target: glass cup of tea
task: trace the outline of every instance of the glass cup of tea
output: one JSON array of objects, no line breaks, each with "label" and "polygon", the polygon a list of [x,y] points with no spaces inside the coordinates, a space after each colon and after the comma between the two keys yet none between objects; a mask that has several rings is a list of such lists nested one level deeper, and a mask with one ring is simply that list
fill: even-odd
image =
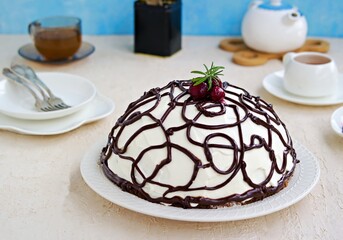
[{"label": "glass cup of tea", "polygon": [[56,16],[54,17],[49,17],[37,20],[30,23],[28,27],[28,31],[32,38],[36,49],[46,60],[53,61],[62,60],[70,58],[77,52],[80,47],[82,42],[81,25],[81,19],[76,17],[62,16]]}]

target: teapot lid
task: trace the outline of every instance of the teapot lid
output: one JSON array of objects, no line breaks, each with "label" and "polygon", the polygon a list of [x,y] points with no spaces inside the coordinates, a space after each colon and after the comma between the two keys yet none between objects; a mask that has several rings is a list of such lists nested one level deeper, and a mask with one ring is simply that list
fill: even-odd
[{"label": "teapot lid", "polygon": [[258,4],[258,8],[269,10],[288,10],[293,9],[293,6],[287,3],[282,3],[282,1],[280,0],[269,0],[271,1],[267,3],[263,3],[259,5]]}]

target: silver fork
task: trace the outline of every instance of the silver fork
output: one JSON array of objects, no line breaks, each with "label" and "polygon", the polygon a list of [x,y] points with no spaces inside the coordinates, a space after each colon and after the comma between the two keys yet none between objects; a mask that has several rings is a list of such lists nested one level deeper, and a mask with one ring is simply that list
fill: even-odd
[{"label": "silver fork", "polygon": [[25,80],[22,79],[14,73],[11,69],[7,68],[4,68],[3,71],[3,75],[5,75],[8,79],[20,84],[26,88],[28,89],[28,90],[32,95],[35,99],[35,106],[38,111],[45,111],[43,112],[58,110],[58,109],[50,105],[47,101],[47,99],[45,100],[41,100],[36,93]]},{"label": "silver fork", "polygon": [[26,65],[18,64],[12,64],[11,69],[14,71],[18,74],[24,77],[40,87],[41,87],[47,92],[49,96],[47,100],[51,105],[57,108],[62,109],[68,108],[72,106],[67,105],[62,99],[54,95],[52,92],[46,85],[43,81],[41,81],[35,72],[32,68]]}]

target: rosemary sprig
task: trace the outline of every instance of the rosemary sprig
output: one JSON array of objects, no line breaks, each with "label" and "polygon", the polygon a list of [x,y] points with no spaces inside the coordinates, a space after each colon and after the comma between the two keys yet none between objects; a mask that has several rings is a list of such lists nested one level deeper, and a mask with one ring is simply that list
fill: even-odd
[{"label": "rosemary sprig", "polygon": [[224,68],[223,66],[214,66],[213,62],[212,61],[211,66],[209,69],[204,63],[204,66],[206,70],[205,72],[195,70],[190,73],[192,73],[201,75],[203,76],[197,77],[192,79],[193,85],[196,86],[204,82],[207,82],[208,86],[208,90],[210,90],[211,89],[213,84],[213,80],[217,79],[219,75],[223,75],[222,72]]}]

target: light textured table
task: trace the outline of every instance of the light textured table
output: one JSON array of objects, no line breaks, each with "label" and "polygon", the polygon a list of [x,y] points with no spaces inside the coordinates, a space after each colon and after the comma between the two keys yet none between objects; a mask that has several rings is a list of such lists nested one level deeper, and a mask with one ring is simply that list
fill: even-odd
[{"label": "light textured table", "polygon": [[[273,60],[262,66],[254,67],[243,67],[231,63],[231,53],[225,52],[216,47],[223,37],[183,37],[183,50],[168,58],[133,54],[133,36],[113,36],[101,37],[85,36],[84,39],[96,45],[96,52],[88,58],[73,63],[61,65],[47,65],[26,61],[17,55],[17,48],[31,40],[26,36],[13,36],[1,35],[0,40],[0,68],[7,67],[14,60],[26,63],[39,71],[53,71],[66,72],[83,76],[91,80],[100,92],[114,100],[116,104],[116,110],[111,116],[62,135],[50,136],[27,136],[0,130],[0,239],[178,239],[342,239],[343,233],[343,139],[335,135],[330,128],[330,114],[341,105],[321,107],[304,106],[287,102],[272,96],[262,88],[262,79],[267,74],[282,69],[281,61]],[[321,169],[321,178],[312,192],[301,201],[291,207],[266,216],[243,221],[215,223],[198,223],[174,221],[147,216],[124,209],[104,199],[91,190],[82,179],[79,169],[80,162],[86,150],[97,141],[105,139],[111,127],[130,102],[152,87],[161,86],[174,79],[186,79],[191,77],[190,70],[202,68],[203,62],[210,65],[211,61],[226,67],[224,79],[249,90],[254,95],[259,95],[272,104],[287,126],[292,136],[314,153],[319,160]],[[343,39],[328,39],[332,45],[329,54],[337,61],[339,70],[343,73]]]}]

